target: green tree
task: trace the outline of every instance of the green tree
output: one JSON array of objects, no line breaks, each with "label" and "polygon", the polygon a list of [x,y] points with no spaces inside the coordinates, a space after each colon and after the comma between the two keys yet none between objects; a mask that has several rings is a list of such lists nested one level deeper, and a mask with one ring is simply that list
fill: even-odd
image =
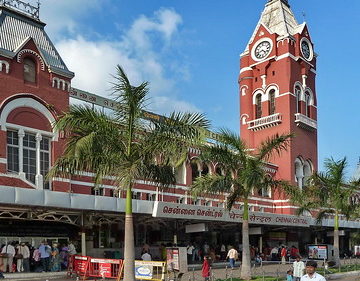
[{"label": "green tree", "polygon": [[59,131],[64,131],[69,135],[63,156],[58,159],[49,174],[50,177],[57,176],[68,176],[76,174],[80,171],[94,172],[94,184],[95,188],[101,185],[103,178],[110,175],[115,177],[114,184],[117,188],[126,190],[124,260],[124,280],[131,281],[135,280],[134,267],[135,256],[132,205],[132,189],[136,180],[142,179],[154,182],[161,188],[165,188],[175,183],[174,167],[178,166],[186,159],[189,146],[197,144],[203,140],[204,132],[209,126],[209,122],[202,114],[180,113],[174,113],[162,120],[143,120],[143,114],[147,103],[148,83],[145,82],[138,86],[131,85],[123,69],[118,65],[113,88],[115,100],[119,105],[111,115],[107,113],[85,106],[72,106],[69,111],[62,116],[56,121],[55,128]]},{"label": "green tree", "polygon": [[266,164],[275,154],[279,154],[287,148],[292,135],[288,134],[280,135],[276,135],[268,139],[259,146],[253,153],[240,138],[240,136],[225,129],[222,129],[219,134],[219,142],[213,145],[202,147],[201,160],[211,162],[220,163],[224,170],[224,175],[214,174],[210,174],[196,178],[192,186],[192,193],[195,197],[202,194],[219,194],[228,193],[227,202],[227,209],[230,210],[236,201],[243,201],[242,230],[242,242],[243,248],[242,257],[241,278],[247,280],[251,280],[251,270],[249,240],[249,197],[252,196],[252,191],[264,188],[276,188],[287,187],[288,183],[284,181],[274,179],[268,176],[265,169]]},{"label": "green tree", "polygon": [[334,239],[333,243],[334,251],[334,258],[336,263],[340,264],[339,241],[339,220],[341,215],[342,215],[349,219],[359,214],[359,205],[352,200],[359,191],[360,183],[359,181],[348,181],[346,178],[346,174],[347,162],[346,158],[337,161],[332,158],[327,158],[324,162],[325,172],[314,172],[307,182],[307,186],[302,189],[293,190],[291,197],[293,202],[299,206],[297,213],[299,216],[305,212],[311,212],[316,213],[316,219],[318,224],[321,224],[322,220],[329,215],[334,216]]}]

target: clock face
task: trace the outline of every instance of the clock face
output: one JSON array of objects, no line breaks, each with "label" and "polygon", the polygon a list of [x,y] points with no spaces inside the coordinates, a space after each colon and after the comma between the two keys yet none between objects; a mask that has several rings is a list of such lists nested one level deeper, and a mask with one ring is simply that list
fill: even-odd
[{"label": "clock face", "polygon": [[269,54],[271,50],[271,43],[268,41],[262,41],[255,47],[255,51],[254,54],[256,58],[256,59],[260,60],[266,58]]},{"label": "clock face", "polygon": [[305,59],[309,61],[312,59],[312,50],[310,44],[307,40],[302,40],[301,43],[301,51]]}]

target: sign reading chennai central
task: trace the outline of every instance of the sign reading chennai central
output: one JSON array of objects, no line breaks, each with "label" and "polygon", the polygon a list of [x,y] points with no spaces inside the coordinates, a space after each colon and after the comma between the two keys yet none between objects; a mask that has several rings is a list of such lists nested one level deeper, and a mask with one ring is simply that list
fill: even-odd
[{"label": "sign reading chennai central", "polygon": [[[156,201],[154,204],[153,217],[175,218],[180,219],[186,219],[203,220],[225,222],[233,222],[235,223],[242,222],[242,212],[239,210],[234,210],[228,211],[222,208],[178,204]],[[311,218],[307,217],[302,217],[287,215],[274,214],[268,213],[250,212],[249,217],[249,223],[252,224],[279,225],[294,226],[309,227],[311,223]]]}]

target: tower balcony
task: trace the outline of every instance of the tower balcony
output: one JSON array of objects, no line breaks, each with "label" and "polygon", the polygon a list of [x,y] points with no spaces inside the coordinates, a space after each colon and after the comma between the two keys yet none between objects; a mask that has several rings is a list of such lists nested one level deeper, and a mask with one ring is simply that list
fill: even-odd
[{"label": "tower balcony", "polygon": [[282,116],[280,113],[276,113],[276,114],[271,115],[253,120],[248,122],[248,129],[250,130],[257,131],[271,127],[275,126],[281,123],[282,121]]},{"label": "tower balcony", "polygon": [[317,130],[317,121],[308,117],[305,115],[300,113],[296,113],[295,116],[295,122],[297,125],[298,126],[304,129],[314,131],[312,130]]}]

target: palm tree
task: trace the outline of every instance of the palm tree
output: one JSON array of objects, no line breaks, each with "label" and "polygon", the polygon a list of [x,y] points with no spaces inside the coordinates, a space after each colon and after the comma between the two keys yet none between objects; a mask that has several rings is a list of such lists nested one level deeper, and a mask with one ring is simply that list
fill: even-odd
[{"label": "palm tree", "polygon": [[173,113],[168,118],[144,120],[143,116],[147,101],[148,83],[145,82],[138,86],[131,85],[123,69],[117,65],[117,72],[113,85],[114,99],[119,105],[115,110],[112,115],[86,106],[72,106],[69,111],[59,118],[54,125],[57,130],[66,132],[69,136],[63,156],[58,159],[49,174],[50,177],[57,176],[70,176],[76,174],[80,171],[89,171],[94,173],[94,185],[96,189],[101,184],[104,176],[114,176],[117,189],[126,189],[124,265],[124,280],[131,281],[135,280],[134,267],[135,254],[132,206],[132,189],[137,179],[152,181],[161,188],[165,188],[175,183],[175,177],[173,167],[179,166],[186,158],[189,147],[202,141],[205,130],[209,127],[209,123],[202,114],[180,113]]},{"label": "palm tree", "polygon": [[311,212],[315,210],[317,223],[321,224],[322,220],[329,215],[334,215],[334,239],[333,243],[334,251],[334,257],[336,264],[340,264],[339,243],[339,220],[341,215],[345,216],[348,220],[359,213],[359,206],[352,199],[359,191],[360,181],[347,181],[346,176],[346,172],[347,162],[346,158],[337,161],[332,158],[327,158],[324,162],[325,172],[314,172],[307,182],[308,186],[302,190],[298,190],[291,195],[293,202],[299,205],[299,209],[297,211],[298,216],[306,212]]},{"label": "palm tree", "polygon": [[228,193],[227,202],[227,209],[230,210],[233,206],[235,202],[239,200],[243,201],[242,232],[242,242],[243,248],[242,257],[241,278],[247,280],[251,279],[250,253],[249,242],[249,198],[252,194],[252,190],[258,190],[262,188],[276,188],[289,185],[286,182],[274,179],[268,176],[265,170],[266,162],[270,160],[275,154],[279,154],[288,147],[289,141],[292,136],[292,134],[276,135],[262,143],[258,149],[252,154],[240,136],[225,129],[222,129],[219,134],[219,142],[213,145],[204,146],[202,149],[201,159],[204,161],[210,161],[214,163],[220,163],[224,171],[224,175],[214,174],[210,174],[199,177],[195,180],[192,186],[192,194],[195,196],[206,193],[217,194]]}]

